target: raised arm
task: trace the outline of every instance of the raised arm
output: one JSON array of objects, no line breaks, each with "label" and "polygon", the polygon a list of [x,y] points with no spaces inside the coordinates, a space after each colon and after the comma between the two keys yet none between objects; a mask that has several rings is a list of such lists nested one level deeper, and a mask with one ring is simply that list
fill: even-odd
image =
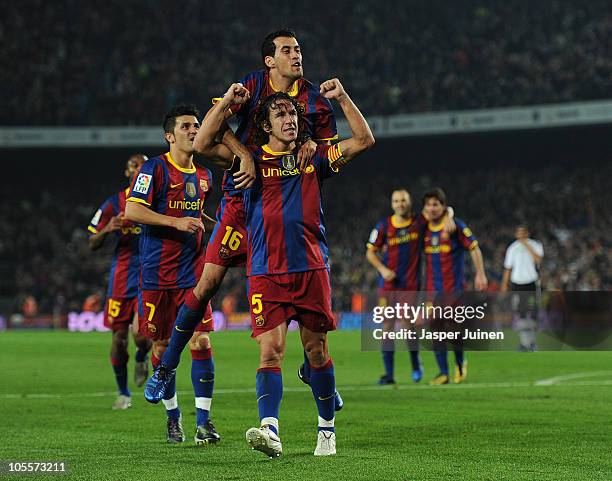
[{"label": "raised arm", "polygon": [[338,79],[334,78],[326,81],[321,84],[320,91],[323,96],[329,99],[336,99],[342,109],[351,130],[352,136],[348,139],[344,140],[339,143],[340,149],[342,153],[342,159],[337,167],[341,167],[360,154],[374,145],[375,139],[367,122],[355,104],[346,92]]},{"label": "raised arm", "polygon": [[225,162],[227,168],[231,167],[234,158],[234,154],[226,145],[216,142],[216,138],[225,122],[229,110],[232,105],[246,102],[249,97],[248,91],[240,84],[234,84],[231,85],[226,93],[209,111],[203,120],[194,141],[194,149],[199,153],[207,157],[214,162]]},{"label": "raised arm", "polygon": [[255,163],[251,151],[239,141],[232,130],[226,125],[228,124],[224,122],[221,129],[225,128],[222,138],[222,143],[230,149],[240,160],[239,170],[233,174],[236,189],[245,189],[250,187],[254,181],[256,176]]}]

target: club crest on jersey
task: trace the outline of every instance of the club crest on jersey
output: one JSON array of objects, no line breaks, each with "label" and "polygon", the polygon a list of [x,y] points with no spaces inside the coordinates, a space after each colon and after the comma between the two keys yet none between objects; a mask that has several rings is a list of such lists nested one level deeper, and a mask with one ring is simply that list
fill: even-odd
[{"label": "club crest on jersey", "polygon": [[186,184],[186,192],[189,197],[195,197],[196,193],[196,187],[194,183],[190,182],[189,182],[187,183]]},{"label": "club crest on jersey", "polygon": [[286,155],[282,157],[282,164],[283,168],[287,170],[291,170],[295,169],[296,165],[295,155],[289,154],[291,155]]},{"label": "club crest on jersey", "polygon": [[207,180],[205,179],[200,179],[199,183],[200,185],[200,189],[204,192],[205,192],[209,190],[209,185]]},{"label": "club crest on jersey", "polygon": [[221,246],[219,250],[218,254],[221,259],[228,259],[230,256],[230,252],[228,248],[224,246]]},{"label": "club crest on jersey", "polygon": [[444,240],[448,240],[449,236],[446,232],[443,231],[441,234],[441,239]]},{"label": "club crest on jersey", "polygon": [[147,327],[148,329],[151,333],[155,333],[157,330],[156,326],[152,323],[147,323]]},{"label": "club crest on jersey", "polygon": [[264,315],[258,315],[257,317],[256,315],[255,321],[256,327],[261,327],[265,324],[265,320],[263,316]]},{"label": "club crest on jersey", "polygon": [[148,174],[140,173],[138,176],[134,185],[134,191],[141,194],[146,194],[148,193],[152,178],[152,176]]}]

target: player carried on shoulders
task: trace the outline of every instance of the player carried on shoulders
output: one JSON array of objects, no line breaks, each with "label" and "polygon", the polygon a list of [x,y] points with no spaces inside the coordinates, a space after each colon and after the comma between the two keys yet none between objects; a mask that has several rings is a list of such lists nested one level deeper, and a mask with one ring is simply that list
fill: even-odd
[{"label": "player carried on shoulders", "polygon": [[[279,413],[283,390],[281,369],[288,323],[292,320],[298,320],[302,344],[311,368],[310,384],[318,411],[318,439],[314,455],[331,455],[336,453],[335,414],[335,379],[333,363],[328,351],[327,333],[337,327],[332,311],[327,241],[325,231],[321,190],[324,180],[334,175],[355,157],[374,145],[374,138],[366,121],[337,78],[321,83],[320,92],[326,99],[335,99],[342,108],[353,136],[334,145],[318,145],[312,159],[301,169],[297,167],[298,140],[303,131],[299,103],[287,93],[277,92],[264,99],[255,116],[255,142],[248,145],[254,156],[258,175],[254,184],[243,193],[247,234],[247,275],[249,279],[248,294],[251,310],[252,335],[259,344],[260,360],[256,376],[256,387],[260,426],[247,430],[246,437],[251,447],[273,457],[283,453],[279,433]],[[204,154],[217,160],[231,160],[233,155],[227,146],[214,142],[231,107],[244,102],[249,92],[240,84],[232,84],[224,96],[206,117],[198,135]]]},{"label": "player carried on shoulders", "polygon": [[[319,87],[303,78],[302,55],[300,46],[293,31],[282,29],[267,35],[262,44],[261,55],[266,69],[249,73],[239,82],[248,91],[242,103],[234,104],[224,112],[225,118],[217,138],[237,155],[240,162],[226,172],[223,178],[223,196],[217,211],[217,223],[212,233],[207,247],[203,272],[195,288],[186,295],[184,304],[178,314],[168,347],[161,361],[161,365],[168,369],[176,369],[180,361],[180,356],[205,308],[220,286],[228,269],[232,267],[244,267],[246,260],[246,223],[242,189],[249,186],[254,176],[254,171],[249,168],[252,163],[252,152],[244,146],[252,144],[257,128],[253,121],[258,108],[267,97],[277,92],[284,92],[298,103],[304,123],[295,160],[295,167],[301,169],[313,158],[318,145],[328,143],[337,138],[335,118],[330,101],[321,93]],[[310,381],[310,366],[305,353],[304,362],[297,374],[306,384]],[[235,115],[240,122],[235,135],[228,127],[225,120]],[[343,405],[342,397],[335,393],[335,409],[340,410]],[[197,137],[193,146],[198,152],[204,153],[202,146]],[[240,172],[236,172],[239,163]]]}]

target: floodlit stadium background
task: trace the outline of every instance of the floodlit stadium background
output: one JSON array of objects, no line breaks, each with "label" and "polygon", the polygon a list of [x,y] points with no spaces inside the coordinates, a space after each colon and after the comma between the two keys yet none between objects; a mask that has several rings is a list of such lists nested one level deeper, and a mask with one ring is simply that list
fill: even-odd
[{"label": "floodlit stadium background", "polygon": [[[596,0],[583,5],[554,1],[539,2],[526,11],[519,1],[488,3],[468,0],[441,5],[436,2],[392,2],[377,10],[367,2],[337,2],[331,10],[322,4],[296,15],[288,5],[270,5],[236,14],[235,2],[187,2],[178,10],[166,2],[111,2],[107,9],[69,1],[60,5],[31,0],[9,10],[3,25],[3,84],[0,143],[5,162],[0,205],[0,314],[7,325],[66,325],[67,313],[97,308],[104,295],[111,243],[104,254],[88,252],[86,226],[103,199],[124,186],[123,165],[130,153],[162,153],[160,119],[172,102],[195,101],[202,109],[232,81],[261,66],[258,47],[264,34],[280,25],[294,26],[303,50],[306,77],[316,82],[337,75],[370,121],[378,141],[376,147],[326,186],[326,208],[333,266],[334,309],[346,313],[362,306],[361,296],[375,288],[375,272],[364,259],[366,237],[376,221],[389,213],[390,190],[403,186],[410,191],[417,210],[423,190],[435,185],[444,187],[457,216],[465,220],[479,239],[493,291],[501,279],[502,259],[517,221],[527,222],[546,250],[541,272],[543,289],[609,290],[612,285],[610,270],[610,163],[609,125],[612,121],[610,40],[612,31],[610,3]],[[242,272],[234,270],[215,299],[215,309],[239,312],[246,310]],[[217,204],[212,201],[205,210],[213,215]],[[217,196],[222,173],[215,171]],[[134,27],[135,18],[147,18]]]}]

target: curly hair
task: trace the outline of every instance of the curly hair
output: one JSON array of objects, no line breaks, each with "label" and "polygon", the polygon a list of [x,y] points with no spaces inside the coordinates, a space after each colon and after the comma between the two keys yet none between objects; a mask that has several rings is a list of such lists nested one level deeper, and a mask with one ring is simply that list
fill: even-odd
[{"label": "curly hair", "polygon": [[277,92],[264,99],[260,99],[255,110],[253,121],[256,128],[253,138],[255,144],[261,146],[269,142],[269,134],[265,131],[264,126],[270,124],[269,120],[271,111],[280,108],[282,104],[289,102],[296,109],[298,116],[298,137],[296,142],[299,146],[306,141],[309,137],[307,125],[304,119],[304,115],[305,109],[293,98],[286,93],[282,92]]}]

